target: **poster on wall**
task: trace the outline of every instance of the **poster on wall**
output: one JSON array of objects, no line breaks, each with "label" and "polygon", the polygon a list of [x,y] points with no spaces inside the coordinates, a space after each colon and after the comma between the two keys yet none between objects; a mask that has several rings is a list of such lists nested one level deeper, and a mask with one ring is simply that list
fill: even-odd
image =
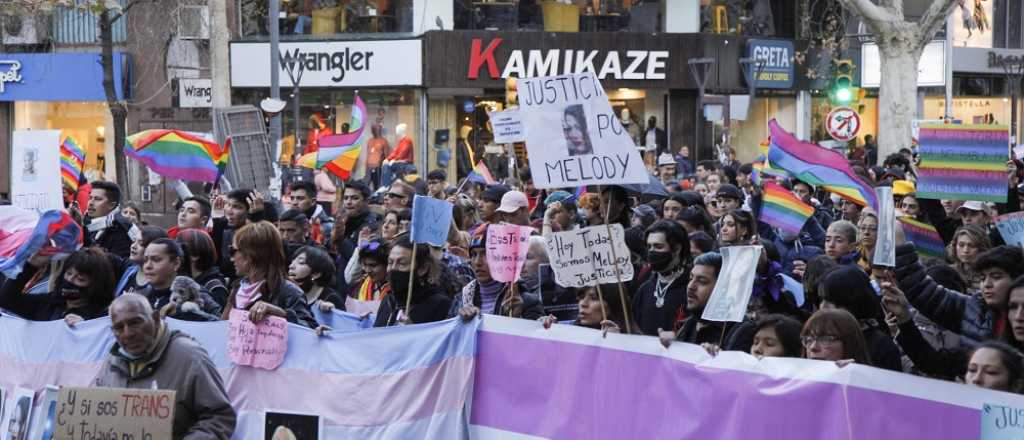
[{"label": "poster on wall", "polygon": [[12,205],[40,212],[53,209],[64,209],[61,184],[59,154],[61,132],[57,130],[18,130],[13,133],[12,142],[11,171],[11,183]]},{"label": "poster on wall", "polygon": [[573,187],[585,185],[644,184],[649,183],[648,174],[634,143],[611,107],[603,88],[595,75],[590,73],[518,79],[517,84],[521,116],[534,184],[538,189]]},{"label": "poster on wall", "polygon": [[957,0],[957,5],[951,14],[953,43],[954,47],[976,47],[991,48],[993,43],[993,19],[992,14],[994,0]]}]

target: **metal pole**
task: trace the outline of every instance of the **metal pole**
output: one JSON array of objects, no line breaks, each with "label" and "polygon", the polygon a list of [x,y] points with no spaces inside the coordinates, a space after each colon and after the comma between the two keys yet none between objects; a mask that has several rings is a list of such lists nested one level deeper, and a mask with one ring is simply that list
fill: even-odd
[{"label": "metal pole", "polygon": [[[271,78],[270,97],[274,99],[280,99],[280,81],[279,74],[280,70],[279,31],[279,0],[269,0],[269,5],[268,22],[270,33],[270,60]],[[270,130],[270,139],[271,145],[276,147],[280,141],[282,129],[280,113],[271,117]]]},{"label": "metal pole", "polygon": [[[709,67],[715,62],[714,58],[704,58],[690,59],[688,62],[691,72],[698,87],[698,92],[697,107],[695,117],[695,126],[694,139],[695,159],[701,160],[700,154],[701,149],[700,140],[703,122],[703,102]],[[714,150],[713,138],[712,140],[711,152],[715,151]]]}]

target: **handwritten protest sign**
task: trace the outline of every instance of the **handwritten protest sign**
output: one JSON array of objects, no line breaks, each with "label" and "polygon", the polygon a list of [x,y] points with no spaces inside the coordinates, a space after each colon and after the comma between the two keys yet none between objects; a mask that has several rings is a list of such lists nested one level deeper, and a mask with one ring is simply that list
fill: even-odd
[{"label": "handwritten protest sign", "polygon": [[283,362],[287,349],[288,322],[284,319],[276,316],[267,316],[264,320],[257,324],[252,323],[249,318],[249,314],[246,310],[232,309],[229,316],[228,336],[227,347],[229,358],[236,364],[271,370],[275,369]]},{"label": "handwritten protest sign", "polygon": [[11,154],[11,201],[13,205],[30,210],[43,211],[55,209],[64,209],[62,186],[60,174],[60,130],[19,130],[13,132]]},{"label": "handwritten protest sign", "polygon": [[710,296],[701,318],[710,321],[728,321],[741,322],[745,315],[752,291],[756,271],[751,269],[756,267],[762,250],[762,246],[729,246],[721,249],[723,264],[720,275]]},{"label": "handwritten protest sign", "polygon": [[1018,246],[1024,246],[1024,212],[1014,212],[996,217],[996,226],[1005,243]]},{"label": "handwritten protest sign", "polygon": [[488,227],[486,245],[486,256],[492,279],[499,282],[513,282],[518,280],[528,252],[529,244],[529,237],[534,228],[509,224],[493,224]]},{"label": "handwritten protest sign", "polygon": [[878,202],[877,229],[876,245],[874,251],[873,264],[889,267],[895,267],[895,207],[894,200],[892,196],[892,187],[877,187],[875,190]]},{"label": "handwritten protest sign", "polygon": [[503,111],[495,112],[488,112],[488,116],[493,129],[494,143],[503,144],[521,142],[525,141],[523,125],[517,108]]},{"label": "handwritten protest sign", "polygon": [[1005,203],[1007,194],[1006,163],[1009,156],[1009,131],[1006,125],[979,125],[932,124],[920,126],[919,149],[921,163],[918,169],[916,197],[934,199],[987,201]]},{"label": "handwritten protest sign", "polygon": [[413,209],[411,227],[411,240],[415,243],[426,243],[438,246],[443,246],[447,240],[450,225],[452,221],[452,204],[442,200],[416,195],[413,202]]},{"label": "handwritten protest sign", "polygon": [[[630,258],[630,252],[625,243],[624,230],[620,224],[611,225],[611,235],[607,226],[594,226],[570,231],[554,233],[547,237],[547,248],[551,266],[554,272],[556,283],[564,287],[583,287],[616,282],[620,279],[616,277],[616,265],[618,266],[622,281],[632,280],[634,273]],[[615,255],[617,259],[613,257],[612,246],[615,246]]]},{"label": "handwritten protest sign", "polygon": [[175,391],[138,389],[65,387],[60,390],[54,435],[54,440],[86,440],[106,438],[115,439],[154,440],[170,440],[172,436],[172,426],[175,404]]},{"label": "handwritten protest sign", "polygon": [[981,431],[980,440],[1018,440],[1024,437],[1024,409],[1007,406],[988,404],[984,404],[981,413]]},{"label": "handwritten protest sign", "polygon": [[518,79],[517,86],[520,106],[519,113],[523,123],[531,171],[535,186],[540,189],[570,187],[595,184],[648,184],[648,174],[632,140],[613,111],[602,87],[593,72],[579,74]]}]

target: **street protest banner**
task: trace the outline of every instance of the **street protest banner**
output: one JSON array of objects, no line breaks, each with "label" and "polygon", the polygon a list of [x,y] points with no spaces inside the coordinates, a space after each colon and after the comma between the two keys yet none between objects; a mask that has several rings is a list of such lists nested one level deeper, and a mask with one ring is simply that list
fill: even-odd
[{"label": "street protest banner", "polygon": [[446,201],[417,195],[414,197],[411,227],[411,240],[415,243],[426,243],[438,246],[443,246],[447,240],[449,230],[452,220],[452,204]]},{"label": "street protest banner", "polygon": [[257,324],[250,321],[248,311],[237,309],[232,309],[229,316],[227,352],[232,361],[236,364],[271,370],[276,369],[284,360],[287,349],[288,326],[286,319],[275,316],[267,316]]},{"label": "street protest banner", "polygon": [[11,202],[15,206],[39,212],[53,209],[64,210],[60,160],[60,130],[15,130],[12,137],[11,160]]},{"label": "street protest banner", "polygon": [[579,74],[518,79],[517,86],[520,107],[519,112],[524,128],[530,166],[535,186],[540,189],[574,187],[585,185],[648,184],[648,173],[634,144],[614,112],[600,83],[593,72]]},{"label": "street protest banner", "polygon": [[710,296],[701,318],[710,321],[730,321],[739,322],[744,319],[753,288],[756,270],[750,270],[756,267],[763,248],[759,246],[729,246],[720,249],[724,261],[718,279]]},{"label": "street protest banner", "polygon": [[525,141],[523,125],[518,109],[508,109],[508,110],[493,112],[488,112],[488,116],[493,129],[494,143],[501,144],[516,143]]},{"label": "street protest banner", "polygon": [[1000,405],[995,405],[985,404],[982,410],[981,433],[980,440],[1018,440],[1024,437],[1024,409]]},{"label": "street protest banner", "polygon": [[892,268],[895,267],[895,204],[892,194],[892,187],[885,186],[875,188],[876,195],[878,200],[877,227],[877,231],[876,244],[874,249],[873,264]]},{"label": "street protest banner", "polygon": [[171,440],[176,391],[163,390],[104,388],[63,387],[57,401],[56,428],[53,433],[55,440],[82,440],[108,438],[112,439]]},{"label": "street protest banner", "polygon": [[1018,246],[1024,246],[1024,212],[1014,212],[996,217],[995,222],[997,228],[1005,243]]},{"label": "street protest banner", "polygon": [[[622,281],[632,280],[634,273],[630,258],[630,252],[625,243],[622,225],[616,224],[610,227],[602,225],[555,233],[545,238],[551,266],[554,272],[556,283],[564,287],[582,287],[608,283],[614,283],[620,280],[616,275],[616,265],[618,266]],[[613,257],[612,246],[615,246],[614,254],[617,258]]]},{"label": "street protest banner", "polygon": [[1009,157],[1009,131],[1006,125],[978,125],[930,124],[920,126],[919,153],[921,161],[918,171],[916,194],[918,198],[985,201],[1005,203],[1007,194],[1006,162]]},{"label": "street protest banner", "polygon": [[510,224],[492,224],[487,228],[486,251],[486,257],[492,279],[499,282],[507,283],[514,282],[518,280],[529,249],[529,237],[534,228]]}]

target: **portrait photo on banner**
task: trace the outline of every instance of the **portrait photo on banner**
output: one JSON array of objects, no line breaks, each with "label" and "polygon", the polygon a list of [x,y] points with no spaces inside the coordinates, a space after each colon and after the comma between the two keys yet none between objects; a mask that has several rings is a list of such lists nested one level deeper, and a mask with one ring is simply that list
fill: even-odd
[{"label": "portrait photo on banner", "polygon": [[579,104],[566,106],[563,115],[563,130],[566,141],[566,146],[569,156],[576,156],[589,154],[593,154],[593,147],[587,131],[587,125],[585,112],[583,106]]},{"label": "portrait photo on banner", "polygon": [[264,440],[319,440],[323,429],[321,417],[317,415],[303,414],[269,410],[264,413]]}]

